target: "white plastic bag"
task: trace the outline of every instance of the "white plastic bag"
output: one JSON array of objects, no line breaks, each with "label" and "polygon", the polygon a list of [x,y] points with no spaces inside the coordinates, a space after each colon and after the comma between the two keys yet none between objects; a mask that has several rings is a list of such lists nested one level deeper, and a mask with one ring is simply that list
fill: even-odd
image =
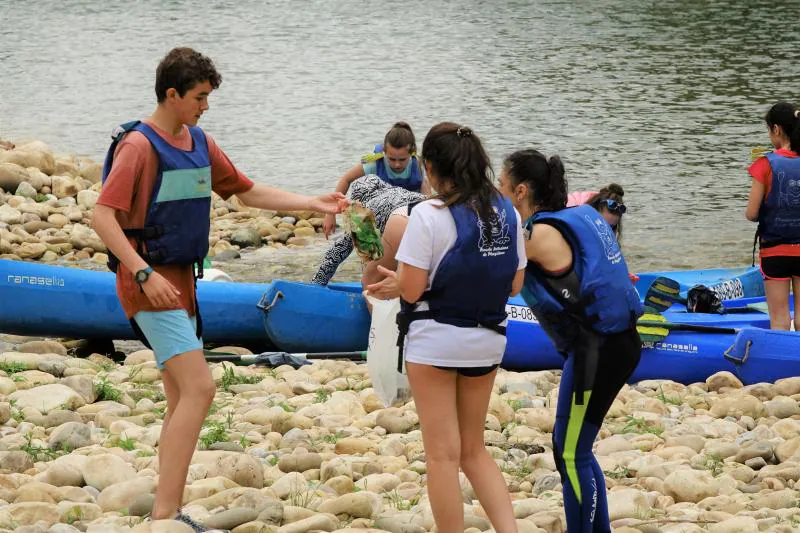
[{"label": "white plastic bag", "polygon": [[400,298],[389,300],[381,300],[370,296],[366,296],[372,307],[372,315],[367,356],[367,367],[374,390],[386,407],[391,406],[397,399],[404,400],[410,396],[410,389],[406,375],[398,371],[398,349],[397,345],[398,329],[396,322],[396,316],[400,309]]}]

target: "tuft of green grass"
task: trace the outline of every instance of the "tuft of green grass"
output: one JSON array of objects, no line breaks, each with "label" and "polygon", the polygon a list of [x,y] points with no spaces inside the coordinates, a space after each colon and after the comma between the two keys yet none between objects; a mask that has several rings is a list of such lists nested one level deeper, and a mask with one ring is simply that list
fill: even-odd
[{"label": "tuft of green grass", "polygon": [[97,402],[106,400],[110,401],[119,402],[122,398],[122,393],[113,384],[109,382],[106,376],[102,376],[95,384],[95,392],[97,396]]},{"label": "tuft of green grass", "polygon": [[117,444],[117,446],[127,451],[131,451],[135,450],[135,446],[136,442],[133,438],[119,438]]},{"label": "tuft of green grass", "polygon": [[129,372],[128,380],[132,382],[134,382],[139,376],[142,372],[144,368],[142,364],[131,369]]},{"label": "tuft of green grass", "polygon": [[315,510],[319,502],[316,492],[317,488],[314,484],[310,483],[307,488],[293,487],[292,488],[288,496],[289,503],[293,506],[306,508],[311,510]]},{"label": "tuft of green grass", "polygon": [[524,403],[522,400],[514,399],[512,400],[507,400],[507,402],[512,409],[512,410],[516,412],[517,411],[523,407]]},{"label": "tuft of green grass", "polygon": [[212,422],[208,424],[209,430],[199,438],[199,443],[202,449],[208,449],[213,444],[217,442],[224,442],[228,440],[229,436],[223,423],[217,422]]},{"label": "tuft of green grass", "polygon": [[18,408],[16,399],[10,399],[9,404],[11,408],[11,417],[19,423],[25,420],[25,416],[23,412]]},{"label": "tuft of green grass", "polygon": [[278,456],[272,455],[267,459],[267,462],[272,466],[274,466],[278,464],[279,460]]},{"label": "tuft of green grass", "polygon": [[662,387],[659,387],[659,393],[657,397],[661,402],[665,404],[669,404],[679,406],[683,403],[680,397],[674,396],[666,396],[664,392]]},{"label": "tuft of green grass", "polygon": [[32,457],[34,461],[39,461],[43,460],[46,461],[55,459],[57,455],[56,451],[49,448],[32,444],[33,435],[30,433],[26,435],[26,442],[21,446],[20,450],[26,452]]},{"label": "tuft of green grass", "polygon": [[128,394],[135,400],[139,400],[143,398],[147,398],[155,403],[166,400],[165,394],[155,387],[142,384],[138,388],[132,389]]},{"label": "tuft of green grass", "polygon": [[510,462],[506,462],[500,470],[518,479],[524,479],[533,473],[533,469],[527,464],[515,464]]},{"label": "tuft of green grass", "polygon": [[394,508],[399,511],[409,511],[413,506],[412,502],[404,499],[396,490],[392,490],[383,493],[384,499],[388,500],[390,506]]},{"label": "tuft of green grass", "polygon": [[329,399],[331,395],[330,391],[323,389],[319,389],[316,391],[314,403],[325,403]]},{"label": "tuft of green grass", "polygon": [[326,435],[322,437],[322,441],[331,444],[335,444],[341,439],[345,437],[345,433],[338,429],[335,433]]},{"label": "tuft of green grass", "polygon": [[230,387],[239,384],[253,384],[260,383],[264,378],[264,376],[255,376],[237,375],[232,366],[226,366],[224,368],[222,377],[217,381],[217,385],[226,392],[230,392]]},{"label": "tuft of green grass", "polygon": [[0,362],[0,369],[6,372],[10,377],[14,374],[28,370],[28,369],[24,364],[16,362]]},{"label": "tuft of green grass", "polygon": [[664,430],[663,427],[653,425],[644,419],[635,417],[629,414],[626,418],[626,423],[623,429],[623,433],[636,433],[643,434],[648,433],[660,436],[662,435]]},{"label": "tuft of green grass", "polygon": [[722,457],[718,454],[714,453],[707,453],[704,457],[705,460],[703,465],[705,469],[709,470],[713,477],[717,477],[722,474],[724,466],[724,461]]},{"label": "tuft of green grass", "polygon": [[84,514],[80,506],[74,506],[67,512],[64,518],[66,523],[70,525],[74,524],[78,522],[84,518]]},{"label": "tuft of green grass", "polygon": [[289,412],[295,412],[296,408],[290,405],[285,402],[280,402],[282,403],[278,404],[284,411]]},{"label": "tuft of green grass", "polygon": [[630,477],[630,470],[626,467],[619,466],[611,471],[604,471],[604,473],[608,478],[615,479],[621,479]]}]

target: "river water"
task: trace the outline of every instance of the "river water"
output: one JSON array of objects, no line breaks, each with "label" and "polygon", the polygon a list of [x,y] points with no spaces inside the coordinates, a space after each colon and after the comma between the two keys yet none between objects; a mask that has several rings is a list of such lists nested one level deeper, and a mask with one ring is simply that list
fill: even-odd
[{"label": "river water", "polygon": [[[637,1],[623,0],[409,1],[384,4],[351,0],[261,1],[177,1],[97,2],[88,0],[0,1],[0,138],[41,138],[57,150],[102,158],[112,126],[152,111],[154,72],[158,60],[174,45],[193,46],[214,59],[224,79],[201,123],[244,172],[259,182],[308,193],[326,191],[397,119],[411,122],[420,142],[431,125],[446,119],[468,124],[482,137],[498,169],[504,153],[531,146],[564,158],[571,190],[593,190],[613,180],[624,185],[629,212],[625,217],[623,249],[633,271],[749,264],[754,227],[743,216],[750,179],[746,173],[751,148],[768,143],[763,115],[771,104],[782,99],[799,100],[800,46],[799,2],[715,0]],[[239,279],[310,278],[326,243],[321,241],[304,250],[258,250],[234,265],[223,265]],[[353,257],[335,279],[354,279],[359,268]]]}]

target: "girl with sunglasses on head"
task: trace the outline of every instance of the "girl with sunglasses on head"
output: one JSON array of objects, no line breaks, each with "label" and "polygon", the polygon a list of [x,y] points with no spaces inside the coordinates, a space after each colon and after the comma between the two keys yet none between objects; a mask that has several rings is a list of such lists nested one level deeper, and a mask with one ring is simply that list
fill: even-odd
[{"label": "girl with sunglasses on head", "polygon": [[581,191],[568,194],[567,207],[571,207],[584,204],[589,204],[602,214],[604,218],[613,229],[618,242],[620,242],[622,237],[622,215],[626,214],[627,208],[623,202],[624,190],[620,184],[612,183],[596,192],[590,191]]},{"label": "girl with sunglasses on head", "polygon": [[793,289],[795,301],[795,330],[800,331],[797,309],[800,309],[800,156],[800,110],[790,103],[780,102],[770,108],[765,117],[769,137],[775,150],[757,159],[749,168],[752,183],[746,210],[746,219],[759,223],[756,235],[759,245],[760,265],[765,284],[765,291],[772,329],[789,330],[792,323],[789,306],[790,287]]},{"label": "girl with sunglasses on head", "polygon": [[566,209],[567,187],[563,166],[558,156],[547,157],[535,150],[522,150],[507,156],[500,178],[500,191],[511,199],[524,220],[529,236],[525,244],[528,261],[522,295],[542,327],[565,359],[558,397],[553,439],[553,453],[561,478],[567,529],[571,533],[611,532],[603,472],[592,452],[592,444],[615,397],[636,368],[641,354],[641,342],[636,327],[636,319],[643,313],[637,292],[628,279],[628,269],[610,226],[599,212],[586,205]]}]

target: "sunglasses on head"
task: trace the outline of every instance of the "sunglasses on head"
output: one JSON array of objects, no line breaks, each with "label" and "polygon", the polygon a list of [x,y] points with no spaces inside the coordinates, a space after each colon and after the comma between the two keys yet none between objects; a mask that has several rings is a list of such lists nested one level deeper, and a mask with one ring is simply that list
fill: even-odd
[{"label": "sunglasses on head", "polygon": [[605,199],[604,202],[609,212],[620,215],[625,214],[627,210],[626,206],[622,203],[612,199]]}]

